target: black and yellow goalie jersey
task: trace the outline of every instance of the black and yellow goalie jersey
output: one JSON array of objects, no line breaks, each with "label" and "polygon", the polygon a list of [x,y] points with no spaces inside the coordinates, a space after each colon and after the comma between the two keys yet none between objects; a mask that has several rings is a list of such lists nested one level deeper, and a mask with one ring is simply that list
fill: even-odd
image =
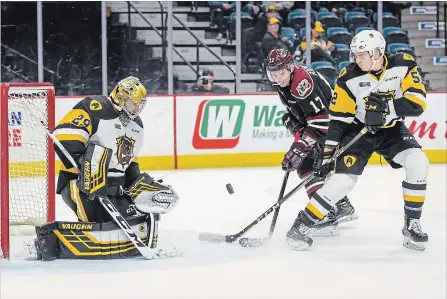
[{"label": "black and yellow goalie jersey", "polygon": [[385,67],[381,73],[373,74],[367,72],[363,72],[355,63],[352,63],[342,70],[338,77],[329,109],[329,114],[330,123],[327,138],[327,144],[336,145],[340,140],[347,125],[353,122],[364,123],[365,115],[365,98],[372,93],[377,93],[385,95],[389,100],[389,105],[390,113],[386,117],[384,128],[391,127],[395,125],[397,121],[402,121],[404,117],[415,116],[420,116],[426,107],[426,91],[420,75],[417,69],[417,64],[412,56],[404,53],[399,53],[393,55],[385,54]]},{"label": "black and yellow goalie jersey", "polygon": [[[91,96],[85,98],[75,105],[73,109],[66,114],[58,124],[54,131],[55,136],[72,156],[77,161],[84,153],[88,143],[93,143],[113,150],[113,154],[110,163],[107,181],[107,185],[112,186],[129,186],[140,173],[139,166],[136,157],[143,144],[144,131],[141,119],[138,117],[131,121],[127,126],[123,126],[119,118],[119,115],[110,100],[104,96]],[[61,190],[72,180],[77,179],[79,173],[64,156],[55,145],[55,149],[62,163],[59,175],[57,187],[57,193],[60,194]]]}]

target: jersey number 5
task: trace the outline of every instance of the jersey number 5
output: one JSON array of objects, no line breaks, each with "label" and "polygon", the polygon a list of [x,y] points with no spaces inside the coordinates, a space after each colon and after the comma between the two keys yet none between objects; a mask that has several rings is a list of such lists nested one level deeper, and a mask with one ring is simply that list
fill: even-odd
[{"label": "jersey number 5", "polygon": [[411,74],[412,78],[414,83],[419,84],[417,83],[421,83],[421,79],[420,76],[417,71],[412,71]]},{"label": "jersey number 5", "polygon": [[320,97],[318,96],[311,101],[310,100],[310,105],[312,106],[315,111],[315,113],[318,113],[325,108],[325,107]]}]

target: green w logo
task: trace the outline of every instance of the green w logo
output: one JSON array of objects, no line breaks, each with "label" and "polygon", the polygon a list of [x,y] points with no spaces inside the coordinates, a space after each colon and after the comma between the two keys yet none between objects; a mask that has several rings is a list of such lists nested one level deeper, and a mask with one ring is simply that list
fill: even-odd
[{"label": "green w logo", "polygon": [[245,107],[245,103],[241,100],[206,100],[200,103],[196,120],[193,138],[193,146],[197,149],[205,149],[234,148],[238,143],[241,131]]}]

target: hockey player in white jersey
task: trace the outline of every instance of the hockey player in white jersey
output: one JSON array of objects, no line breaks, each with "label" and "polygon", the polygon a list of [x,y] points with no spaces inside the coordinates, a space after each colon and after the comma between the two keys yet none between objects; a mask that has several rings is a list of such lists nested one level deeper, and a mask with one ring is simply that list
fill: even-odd
[{"label": "hockey player in white jersey", "polygon": [[[127,77],[119,82],[110,94],[110,99],[104,96],[90,96],[83,99],[68,112],[57,125],[53,134],[78,164],[75,168],[56,145],[55,149],[62,162],[57,185],[57,192],[74,212],[81,223],[55,222],[36,228],[38,237],[35,243],[38,258],[45,260],[60,258],[84,258],[88,259],[121,258],[136,255],[138,252],[133,244],[127,239],[97,198],[99,193],[108,198],[142,240],[151,248],[155,248],[157,244],[159,214],[167,213],[177,204],[178,197],[171,187],[153,179],[148,175],[140,172],[137,156],[144,143],[144,126],[139,116],[146,104],[147,91],[136,77]],[[109,149],[110,156],[95,157],[95,153],[104,148]],[[101,173],[106,168],[108,173]]]},{"label": "hockey player in white jersey", "polygon": [[[354,37],[350,46],[353,62],[340,72],[329,108],[329,127],[324,147],[318,151],[315,166],[315,173],[321,177],[326,177],[331,171],[336,171],[312,197],[310,202],[321,217],[327,214],[339,200],[347,195],[352,190],[373,152],[382,155],[393,168],[404,168],[406,176],[402,183],[404,206],[404,225],[402,231],[404,238],[403,245],[412,249],[423,250],[428,239],[428,235],[421,230],[420,219],[426,191],[429,162],[415,138],[402,121],[406,117],[415,117],[421,115],[425,109],[425,88],[417,69],[417,64],[411,55],[401,53],[393,55],[385,54],[386,42],[381,34],[374,30],[364,30]],[[310,219],[306,213],[302,212],[295,223],[293,231],[289,236],[288,243],[295,249],[302,250],[313,244],[308,236]],[[346,150],[335,162],[327,163],[335,153],[337,148],[345,145],[365,127],[368,129],[368,133]]]}]

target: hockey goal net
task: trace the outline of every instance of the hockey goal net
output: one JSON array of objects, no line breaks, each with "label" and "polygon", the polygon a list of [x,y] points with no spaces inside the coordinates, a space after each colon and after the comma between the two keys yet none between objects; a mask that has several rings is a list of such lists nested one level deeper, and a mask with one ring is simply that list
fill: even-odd
[{"label": "hockey goal net", "polygon": [[51,130],[54,128],[55,94],[53,85],[49,83],[2,83],[1,88],[1,104],[0,112],[1,134],[0,147],[1,151],[0,168],[1,211],[0,215],[1,243],[1,256],[8,259],[11,254],[11,243],[12,235],[28,234],[34,226],[53,221],[55,217],[55,175],[54,152],[51,140],[47,136],[41,122]]}]

